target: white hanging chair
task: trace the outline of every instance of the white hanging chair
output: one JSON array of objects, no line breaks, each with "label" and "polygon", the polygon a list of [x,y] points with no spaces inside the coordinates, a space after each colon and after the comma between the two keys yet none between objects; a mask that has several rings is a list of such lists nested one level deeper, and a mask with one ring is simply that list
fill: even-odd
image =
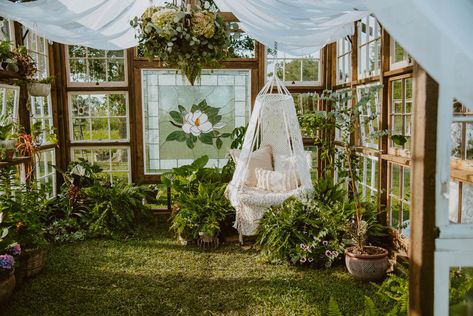
[{"label": "white hanging chair", "polygon": [[[292,196],[301,198],[313,189],[310,174],[310,168],[304,148],[298,120],[292,96],[284,85],[277,77],[273,76],[266,84],[257,96],[255,104],[246,132],[242,149],[236,163],[236,168],[232,179],[227,189],[227,195],[232,205],[236,210],[236,221],[234,226],[239,232],[241,241],[243,236],[251,236],[257,234],[258,222],[269,207],[282,204],[288,198]],[[297,183],[296,188],[284,191],[273,192],[256,187],[250,187],[246,183],[252,152],[268,145],[271,146],[273,162],[278,157],[286,157],[290,164],[291,170],[297,177]]]}]

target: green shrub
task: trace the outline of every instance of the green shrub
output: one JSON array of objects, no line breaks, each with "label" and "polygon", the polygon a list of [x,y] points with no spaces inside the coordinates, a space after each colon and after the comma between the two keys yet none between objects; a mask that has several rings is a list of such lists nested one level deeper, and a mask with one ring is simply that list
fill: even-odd
[{"label": "green shrub", "polygon": [[333,202],[332,205],[325,204],[313,199],[307,199],[300,201],[295,198],[290,198],[279,207],[273,208],[267,211],[261,220],[257,242],[262,251],[262,256],[273,262],[283,262],[288,261],[294,264],[307,264],[330,267],[332,263],[342,257],[345,244],[343,241],[344,227],[353,214],[353,207],[344,200]]},{"label": "green shrub", "polygon": [[124,183],[118,182],[110,186],[95,185],[85,188],[84,192],[86,196],[89,210],[85,218],[89,224],[89,230],[92,234],[110,236],[117,234],[132,234],[137,228],[136,224],[144,222],[150,215],[149,209],[143,205],[143,200],[148,189],[146,186],[137,186]]}]

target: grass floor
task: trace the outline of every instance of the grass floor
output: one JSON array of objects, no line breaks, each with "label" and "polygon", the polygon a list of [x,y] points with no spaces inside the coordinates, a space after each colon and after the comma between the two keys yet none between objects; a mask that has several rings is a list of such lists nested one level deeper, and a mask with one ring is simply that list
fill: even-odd
[{"label": "grass floor", "polygon": [[343,267],[319,270],[281,265],[257,264],[257,253],[252,250],[244,250],[235,244],[226,244],[213,252],[203,252],[194,246],[183,247],[177,244],[166,231],[160,230],[155,233],[125,241],[103,240],[91,240],[58,246],[51,249],[47,266],[43,272],[17,290],[8,305],[0,307],[1,315],[172,315],[327,315],[327,307],[330,296],[336,298],[344,315],[359,315],[363,309],[364,295],[373,296],[373,286],[353,280]]}]

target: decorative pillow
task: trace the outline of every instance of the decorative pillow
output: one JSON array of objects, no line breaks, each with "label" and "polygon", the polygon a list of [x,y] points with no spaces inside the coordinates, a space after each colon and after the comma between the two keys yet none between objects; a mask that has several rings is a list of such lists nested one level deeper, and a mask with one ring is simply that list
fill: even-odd
[{"label": "decorative pillow", "polygon": [[287,181],[287,174],[282,172],[276,171],[265,170],[257,167],[256,171],[257,184],[257,188],[268,191],[277,192],[282,192],[287,191],[286,185]]},{"label": "decorative pillow", "polygon": [[283,172],[287,174],[285,186],[286,186],[287,190],[291,190],[295,189],[300,186],[300,181],[297,170],[295,161],[295,157],[287,155],[274,155],[274,170],[276,171]]},{"label": "decorative pillow", "polygon": [[[272,149],[270,145],[266,145],[251,153],[249,161],[248,168],[245,179],[245,185],[251,187],[256,187],[257,183],[256,172],[255,173],[256,168],[267,170],[273,170],[272,161]],[[239,163],[240,150],[231,150],[230,154],[235,163]]]}]

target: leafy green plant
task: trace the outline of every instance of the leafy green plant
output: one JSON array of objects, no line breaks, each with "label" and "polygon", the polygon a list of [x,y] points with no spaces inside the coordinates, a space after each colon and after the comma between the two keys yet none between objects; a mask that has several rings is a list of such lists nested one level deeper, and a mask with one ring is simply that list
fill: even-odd
[{"label": "leafy green plant", "polygon": [[1,114],[0,117],[0,140],[3,140],[14,139],[16,136],[15,130],[16,128],[15,124],[7,114]]},{"label": "leafy green plant", "polygon": [[48,243],[45,237],[45,223],[49,213],[48,202],[46,192],[44,186],[38,186],[35,182],[30,185],[22,185],[7,193],[0,195],[0,212],[3,212],[5,223],[15,230],[15,240],[21,244],[24,249],[33,249],[45,247]]},{"label": "leafy green plant", "polygon": [[315,199],[305,199],[301,201],[295,198],[288,198],[281,206],[273,208],[267,211],[260,222],[257,244],[261,248],[263,257],[273,262],[283,262],[288,261],[294,264],[308,264],[329,267],[337,260],[341,258],[345,244],[343,240],[345,223],[353,216],[353,206],[345,199],[332,201],[330,205]]},{"label": "leafy green plant", "polygon": [[224,198],[226,184],[222,184],[200,183],[196,193],[192,192],[185,192],[182,194],[179,209],[172,219],[172,223],[170,229],[175,231],[178,235],[184,238],[197,238],[200,232],[202,232],[209,236],[215,236],[220,230],[221,224],[232,212],[232,208],[227,199]]},{"label": "leafy green plant", "polygon": [[381,300],[385,305],[389,306],[393,305],[392,309],[388,315],[407,315],[408,313],[409,282],[407,277],[397,275],[393,273],[390,273],[380,286],[375,283],[370,283],[378,289],[377,293],[376,293]]},{"label": "leafy green plant", "polygon": [[148,189],[146,186],[137,186],[125,183],[118,182],[108,186],[101,184],[95,184],[84,189],[88,204],[87,220],[90,224],[90,230],[91,234],[110,236],[117,234],[132,234],[137,228],[136,224],[144,222],[151,215],[148,208],[142,203]]},{"label": "leafy green plant", "polygon": [[221,61],[226,58],[228,49],[229,41],[227,26],[222,17],[205,9],[209,4],[204,2],[204,9],[198,8],[187,10],[183,7],[170,4],[163,6],[150,6],[141,17],[135,17],[130,23],[137,31],[137,37],[145,56],[151,58],[158,57],[166,66],[178,68],[188,79],[192,85],[199,76],[203,67],[208,65],[211,69],[218,67]]},{"label": "leafy green plant", "polygon": [[221,171],[216,168],[204,168],[208,162],[208,156],[202,156],[189,165],[182,166],[162,175],[162,181],[167,187],[171,187],[173,206],[177,213],[172,218],[171,229],[175,231],[179,236],[189,238],[196,238],[199,232],[205,232],[211,235],[216,234],[225,220],[234,213],[233,209],[224,195],[225,190],[227,183]]}]

